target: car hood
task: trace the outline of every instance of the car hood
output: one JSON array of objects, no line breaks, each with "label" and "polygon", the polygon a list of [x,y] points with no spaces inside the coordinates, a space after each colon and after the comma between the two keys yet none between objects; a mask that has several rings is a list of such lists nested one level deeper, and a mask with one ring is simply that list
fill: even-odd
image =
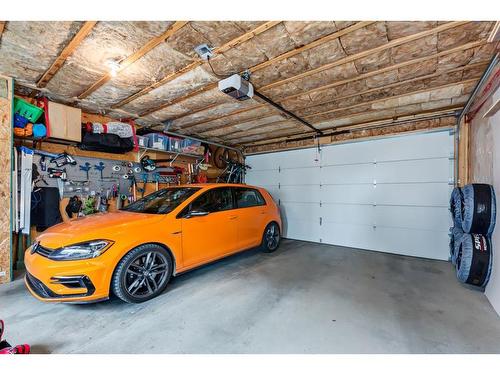
[{"label": "car hood", "polygon": [[146,225],[156,223],[165,219],[165,215],[147,214],[122,211],[111,213],[99,213],[61,223],[49,228],[36,238],[44,246],[50,248],[54,248],[96,239],[104,239],[115,240],[125,233],[129,235],[135,231],[144,231]]}]

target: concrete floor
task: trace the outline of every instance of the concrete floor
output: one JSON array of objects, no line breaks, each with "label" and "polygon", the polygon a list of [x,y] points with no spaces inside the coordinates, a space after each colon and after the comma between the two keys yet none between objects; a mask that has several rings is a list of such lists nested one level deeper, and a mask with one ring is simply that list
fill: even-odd
[{"label": "concrete floor", "polygon": [[243,253],[175,278],[164,293],[152,301],[139,305],[127,305],[116,299],[93,305],[42,304],[28,294],[21,280],[0,287],[0,317],[6,321],[8,340],[14,343],[32,343],[34,352],[45,353],[500,353],[500,320],[482,293],[465,288],[457,282],[449,263],[294,241],[284,241],[276,254],[264,254],[254,250]]}]

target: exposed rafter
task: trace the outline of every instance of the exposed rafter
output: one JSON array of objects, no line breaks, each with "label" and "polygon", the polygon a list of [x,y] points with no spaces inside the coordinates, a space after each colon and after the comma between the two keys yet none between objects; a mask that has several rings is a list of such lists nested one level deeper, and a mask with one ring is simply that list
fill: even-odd
[{"label": "exposed rafter", "polygon": [[407,43],[453,28],[469,23],[468,21],[454,21],[443,24],[432,29],[423,31],[418,33],[395,39],[383,45],[348,56],[305,72],[288,78],[274,82],[259,88],[262,91],[294,81],[320,72],[341,65],[357,60],[376,53]]},{"label": "exposed rafter", "polygon": [[[363,21],[318,39],[305,45],[284,53],[266,61],[249,68],[250,72],[255,72],[280,61],[289,58],[327,42],[374,23],[374,21]],[[196,91],[175,99],[175,103],[172,100],[143,113],[140,115],[144,116],[163,109],[173,104],[183,101],[193,96],[217,87],[217,83],[213,83],[201,88],[204,89],[196,93]],[[143,94],[139,95],[139,91],[134,98],[130,97],[119,103],[115,107],[123,106],[125,104],[135,99]],[[127,99],[132,98],[131,100]]]},{"label": "exposed rafter", "polygon": [[[448,55],[482,46],[486,44],[483,40],[472,42],[447,50],[427,56],[409,60],[401,63],[395,64],[350,78],[336,81],[335,82],[314,88],[307,91],[303,91],[297,94],[290,95],[277,99],[276,101],[285,105],[287,100],[294,99],[301,96],[323,91],[349,83],[368,78],[412,65],[421,63]],[[183,130],[196,126],[205,122],[207,123],[216,119],[208,119],[201,122],[181,126]],[[246,109],[239,110],[238,113],[249,111],[262,106],[263,105],[258,105],[258,106]],[[230,116],[237,113],[233,112],[225,115],[226,116]],[[383,87],[378,88],[382,89]]]},{"label": "exposed rafter", "polygon": [[63,65],[68,57],[69,57],[92,30],[95,25],[96,25],[97,21],[86,21],[72,39],[63,49],[51,65],[40,78],[37,82],[37,87],[41,88],[45,87],[57,72]]},{"label": "exposed rafter", "polygon": [[[375,126],[390,126],[402,121],[412,122],[425,120],[425,117],[431,116],[452,117],[463,107],[459,106],[450,106],[450,107],[437,111],[423,111],[410,115],[401,115],[396,118],[392,117],[388,117],[372,121],[327,128],[323,129],[325,137],[330,136],[334,133],[347,131],[360,130],[371,128]],[[263,137],[259,140],[243,141],[237,145],[247,147],[268,145],[286,141],[294,141],[300,138],[310,137],[313,138],[314,133],[294,132],[288,131],[286,133],[276,134],[271,138],[267,137]]]},{"label": "exposed rafter", "polygon": [[[160,80],[123,100],[113,106],[113,108],[118,108],[148,93],[154,89],[163,85],[188,72],[205,63],[203,59],[199,58],[181,69],[166,76]],[[223,53],[232,48],[258,35],[281,22],[282,21],[269,21],[271,22],[266,22],[260,25],[256,28],[236,38],[213,50],[212,53],[215,55]],[[143,116],[156,111],[156,108],[154,111],[142,113],[141,116]]]},{"label": "exposed rafter", "polygon": [[5,26],[7,21],[0,21],[0,40],[1,40]]},{"label": "exposed rafter", "polygon": [[[176,21],[162,34],[149,40],[145,45],[131,55],[119,62],[119,67],[117,70],[117,74],[122,71],[141,58],[160,44],[167,40],[169,38],[188,23],[187,21]],[[78,99],[82,99],[88,96],[110,80],[112,79],[112,75],[109,73],[105,73],[100,79],[90,86],[83,92],[79,96],[78,94]]]},{"label": "exposed rafter", "polygon": [[476,82],[480,78],[478,77],[462,81],[450,83],[443,85],[412,91],[403,94],[391,96],[386,97],[369,101],[363,102],[353,105],[311,114],[304,116],[305,118],[309,118],[322,115],[334,113],[355,108],[386,101],[406,97],[412,95],[428,92],[430,92],[442,89]]}]

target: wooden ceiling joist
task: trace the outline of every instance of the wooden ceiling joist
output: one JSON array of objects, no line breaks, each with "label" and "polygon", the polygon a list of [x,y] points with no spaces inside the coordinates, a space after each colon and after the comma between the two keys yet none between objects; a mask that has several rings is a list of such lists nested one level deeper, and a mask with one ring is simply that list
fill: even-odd
[{"label": "wooden ceiling joist", "polygon": [[[336,102],[357,96],[360,96],[372,93],[382,90],[390,89],[407,84],[437,77],[456,72],[461,72],[465,70],[474,68],[479,67],[485,67],[489,64],[486,60],[485,62],[480,62],[469,65],[456,68],[441,72],[426,75],[402,81],[391,84],[362,91],[356,93],[338,97],[335,97],[331,100],[320,102],[312,106],[303,107],[295,110],[298,111],[309,109]],[[461,84],[467,81],[457,81],[451,84]],[[305,117],[318,114],[316,113],[305,115]],[[433,88],[431,85],[427,90],[432,90]],[[340,107],[337,109],[346,109],[346,107]],[[389,96],[384,99],[394,98]]]},{"label": "wooden ceiling joist", "polygon": [[[160,80],[130,96],[111,107],[113,108],[119,108],[132,101],[167,83],[205,63],[205,60],[199,58],[181,69],[166,76]],[[282,21],[269,21],[260,25],[256,28],[230,41],[219,47],[215,48],[212,52],[214,56],[223,53],[232,48],[258,35],[281,22]],[[154,109],[156,110],[143,112],[140,116],[144,116],[150,113],[157,111],[159,109]]]},{"label": "wooden ceiling joist", "polygon": [[391,96],[374,100],[363,102],[353,105],[334,109],[316,113],[310,114],[302,117],[309,118],[321,115],[329,114],[342,111],[382,102],[422,93],[434,91],[450,87],[465,84],[473,83],[477,81],[480,77],[478,77],[458,82],[450,83],[443,85],[408,92],[403,94]]},{"label": "wooden ceiling joist", "polygon": [[[289,58],[327,42],[374,23],[374,21],[362,21],[346,28],[325,36],[303,46],[294,49],[284,53],[266,61],[249,68],[249,72],[255,72],[280,61]],[[145,112],[140,115],[144,116],[159,111],[173,104],[173,102],[168,102]],[[143,93],[139,92],[119,103],[114,107],[119,107],[124,105],[142,95],[152,90]],[[175,103],[185,100],[193,96],[192,93],[185,96],[177,98]],[[208,89],[203,91],[210,90],[218,86],[216,82],[205,86]],[[155,88],[161,85],[159,84]]]},{"label": "wooden ceiling joist", "polygon": [[[117,74],[125,69],[141,58],[160,44],[164,42],[173,35],[180,29],[185,26],[189,22],[185,21],[176,21],[162,34],[150,40],[143,46],[138,50],[123,60],[119,62],[119,67],[117,70]],[[79,96],[78,94],[78,99],[82,99],[88,96],[106,83],[114,77],[109,73],[105,73],[100,79],[90,86],[83,92]]]},{"label": "wooden ceiling joist", "polygon": [[[408,66],[425,62],[434,59],[458,52],[482,46],[486,43],[483,41],[476,41],[431,55],[410,60],[400,63],[392,65],[350,78],[333,82],[329,84],[317,87],[313,89],[284,97],[276,100],[276,102],[281,103],[286,106],[286,101],[301,96],[330,89],[338,86],[368,78],[394,70],[400,69]],[[190,124],[182,126],[182,131],[205,123],[209,123],[222,117],[207,119]],[[224,115],[223,117],[227,117],[253,110],[260,107],[265,106],[260,104],[254,107],[242,109]],[[387,86],[382,86],[375,89],[382,90]],[[455,70],[445,72],[437,73],[437,75],[451,72]],[[464,66],[465,69],[472,67],[474,65]],[[426,76],[414,78],[416,80],[424,78]],[[314,103],[314,105],[319,104],[325,104],[323,103]],[[364,92],[359,94],[364,94],[368,92]],[[477,65],[483,64],[482,62]]]},{"label": "wooden ceiling joist", "polygon": [[75,35],[67,45],[66,45],[52,64],[44,73],[37,82],[36,85],[39,88],[44,88],[47,84],[54,76],[57,72],[63,65],[68,57],[69,57],[92,30],[95,25],[96,25],[97,21],[86,21]]},{"label": "wooden ceiling joist", "polygon": [[[329,101],[321,103],[318,103],[317,106],[331,103],[357,96],[365,95],[371,93],[381,90],[393,88],[410,83],[437,77],[455,72],[459,72],[464,70],[483,66],[487,67],[488,61],[480,62],[440,72],[418,77],[398,82],[392,84],[374,88],[352,94],[336,97]],[[209,133],[215,130],[228,129],[236,125],[235,123],[230,123],[216,128],[195,132],[199,135]],[[268,117],[271,115],[267,114],[265,115],[243,121],[248,122]],[[316,105],[313,107],[309,106],[300,108],[294,110],[298,111],[306,109],[314,108]],[[315,115],[321,113],[315,113],[304,116],[306,117]],[[346,109],[346,107],[339,107],[338,110]],[[457,84],[463,83],[461,80],[454,83]],[[388,97],[385,99],[394,98],[392,97]],[[182,130],[186,129],[184,126]]]},{"label": "wooden ceiling joist", "polygon": [[[323,91],[329,89],[360,80],[368,78],[412,65],[421,63],[448,55],[466,50],[472,49],[484,45],[485,41],[475,41],[447,50],[435,54],[406,61],[401,63],[395,64],[350,78],[333,82],[333,83],[324,85],[305,91],[274,100],[279,103],[283,103],[287,101],[301,96]],[[187,129],[193,126],[196,126],[203,123],[212,121],[215,119],[209,119],[204,121],[183,126],[182,129]],[[239,110],[238,113],[245,112],[259,107],[260,105],[253,108]],[[224,116],[230,116],[234,113],[230,113]],[[377,89],[382,89],[386,86],[382,86]]]},{"label": "wooden ceiling joist", "polygon": [[278,86],[306,77],[337,66],[342,65],[391,48],[407,43],[453,28],[469,23],[468,21],[455,21],[443,24],[432,29],[426,30],[418,33],[395,39],[383,45],[351,55],[321,66],[291,77],[268,84],[259,88],[260,91],[264,91],[271,88]]},{"label": "wooden ceiling joist", "polygon": [[[403,120],[405,120],[409,122],[420,121],[430,116],[453,117],[456,111],[460,110],[463,106],[451,106],[438,111],[423,111],[410,115],[404,115],[396,117],[388,117],[372,121],[333,127],[323,129],[325,138],[336,132],[343,131],[362,130],[371,128],[375,126],[394,125],[394,123]],[[263,136],[260,140],[245,141],[245,140],[238,145],[246,147],[267,145],[285,141],[293,141],[301,138],[310,136],[312,138],[316,135],[312,132],[294,132],[286,130],[286,131],[271,138]],[[251,135],[245,138],[251,137],[256,135]]]},{"label": "wooden ceiling joist", "polygon": [[7,21],[0,21],[0,41],[2,37],[2,33],[3,34],[5,28],[6,22]]}]

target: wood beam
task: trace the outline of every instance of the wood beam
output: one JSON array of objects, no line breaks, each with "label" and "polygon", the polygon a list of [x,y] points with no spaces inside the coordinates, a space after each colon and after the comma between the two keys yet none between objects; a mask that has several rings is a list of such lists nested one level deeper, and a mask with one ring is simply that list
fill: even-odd
[{"label": "wood beam", "polygon": [[[447,55],[482,46],[487,43],[484,41],[476,41],[431,55],[410,60],[379,69],[353,77],[347,79],[336,81],[330,84],[325,85],[296,94],[290,95],[276,100],[277,102],[285,105],[284,102],[296,98],[300,96],[322,91],[360,80],[368,78],[415,64],[426,62],[426,61],[442,57]],[[187,129],[201,123],[194,123],[182,127],[182,129]],[[238,113],[246,112],[255,108],[251,108],[249,109],[239,110]],[[213,121],[215,119],[203,120],[207,122]],[[229,116],[232,114],[230,113],[224,116]],[[381,87],[378,89],[382,89],[385,87]]]},{"label": "wood beam", "polygon": [[[338,131],[344,131],[361,130],[373,127],[374,126],[395,125],[392,123],[404,120],[409,122],[422,121],[422,117],[427,117],[431,115],[441,115],[444,117],[452,117],[454,112],[460,110],[463,106],[452,106],[441,110],[422,111],[412,115],[402,115],[398,117],[388,117],[372,121],[327,128],[323,129],[326,134],[322,137],[327,137]],[[272,138],[263,138],[260,140],[254,140],[241,143],[238,145],[251,147],[251,146],[272,144],[284,141],[293,141],[297,139],[292,138],[312,136],[316,135],[312,132],[295,132],[297,133],[282,134]]]},{"label": "wood beam", "polygon": [[333,62],[288,78],[274,82],[259,88],[260,91],[262,91],[278,86],[297,80],[340,65],[345,64],[376,53],[407,43],[453,28],[469,23],[468,21],[453,21],[436,27],[432,29],[423,31],[418,33],[395,39],[383,45],[342,58]]},{"label": "wood beam", "polygon": [[[335,102],[349,98],[357,96],[364,95],[386,89],[391,88],[418,81],[436,77],[443,75],[476,67],[485,66],[489,63],[487,61],[473,64],[456,68],[441,72],[418,77],[388,85],[367,90],[361,92],[343,96],[337,97],[330,101],[322,103],[319,103],[313,107],[309,106],[297,109],[294,109],[294,111],[301,111],[301,110],[313,108],[322,104],[326,104]],[[196,132],[196,134],[205,134],[215,130],[230,128],[238,124],[231,123],[214,129],[211,129],[200,132]],[[307,117],[312,116],[320,113],[318,112],[304,116]],[[258,119],[257,118],[253,119],[245,120],[245,122],[250,122]],[[269,117],[271,115],[267,115],[263,116],[259,116],[259,120],[261,118]],[[346,107],[340,107],[335,109],[337,110],[346,109]],[[426,90],[432,90],[434,87],[430,87]],[[459,84],[463,82],[459,81],[454,84]],[[387,97],[384,99],[389,99],[394,97]],[[366,102],[361,104],[366,104]]]},{"label": "wood beam", "polygon": [[361,74],[355,77],[343,80],[341,80],[296,94],[277,100],[279,102],[296,98],[300,96],[322,91],[359,80],[368,78],[394,70],[400,69],[412,65],[425,62],[429,60],[436,59],[447,55],[482,46],[486,44],[486,41],[478,41],[472,42],[447,50],[431,55],[413,59],[407,61],[382,68],[367,73]]},{"label": "wood beam", "polygon": [[[185,21],[176,21],[160,35],[151,39],[142,47],[131,55],[119,62],[119,67],[117,70],[117,74],[124,70],[159,45],[164,42],[189,22]],[[78,99],[84,99],[114,77],[109,73],[105,73],[100,79],[90,86],[78,96]]]},{"label": "wood beam", "polygon": [[[365,129],[373,131],[369,135],[361,133],[361,131],[354,131],[345,136],[340,135],[333,133],[329,135],[319,138],[319,143],[323,146],[365,139],[379,139],[401,134],[414,134],[437,129],[450,129],[454,126],[451,122],[456,121],[451,115],[446,117],[440,117],[438,121],[428,121],[433,119],[423,118],[402,124],[398,123],[390,123],[384,126]],[[305,138],[286,139],[286,138],[269,143],[250,144],[244,148],[244,153],[249,155],[277,151],[281,151],[307,147],[309,148],[316,147],[313,137],[309,139]]]},{"label": "wood beam", "polygon": [[1,40],[5,27],[7,21],[0,21],[0,40]]},{"label": "wood beam", "polygon": [[47,84],[64,64],[66,60],[76,49],[92,30],[95,25],[96,25],[97,21],[86,21],[72,39],[63,49],[55,60],[49,68],[48,68],[37,82],[36,86],[39,88],[44,88]]},{"label": "wood beam", "polygon": [[441,89],[459,85],[477,82],[480,77],[475,78],[466,80],[458,82],[450,83],[443,85],[413,91],[402,94],[391,96],[370,101],[364,102],[349,106],[325,111],[311,114],[302,117],[308,118],[321,115],[329,114],[346,110],[386,101],[389,100],[401,98],[417,94],[428,92],[432,92]]},{"label": "wood beam", "polygon": [[[301,124],[292,119],[288,120],[280,120],[271,122],[261,125],[256,128],[244,129],[240,129],[230,132],[228,132],[222,135],[221,138],[230,142],[236,138],[242,135],[238,133],[244,133],[254,131],[258,131],[264,133],[268,133],[267,128],[275,126],[281,124],[290,124],[290,126],[294,125],[296,127],[301,127]],[[251,134],[247,133],[249,135],[253,135]]]},{"label": "wood beam", "polygon": [[[327,42],[354,31],[367,26],[375,22],[376,21],[362,21],[346,28],[323,37],[301,47],[296,48],[250,68],[249,69],[252,73],[282,60],[291,57]],[[147,115],[165,108],[171,105],[187,99],[194,95],[188,94],[187,96],[176,99],[175,103],[169,102],[163,104],[140,115],[142,116]],[[139,92],[117,104],[116,107],[122,106],[142,95],[152,90],[150,90],[143,93]],[[212,83],[207,86],[207,90],[217,87],[217,83]],[[154,87],[155,88],[164,83],[162,83]],[[185,72],[181,72],[182,75]]]},{"label": "wood beam", "polygon": [[[368,94],[375,92],[389,89],[404,85],[410,83],[428,79],[438,77],[456,72],[462,72],[468,69],[484,66],[485,68],[488,64],[487,60],[486,62],[475,63],[468,66],[456,68],[450,70],[418,77],[398,82],[380,87],[370,89],[356,93],[343,96],[335,97],[332,100],[320,102],[317,104],[299,108],[294,110],[299,112],[307,109],[311,109],[333,103],[353,97],[360,96]],[[302,114],[306,117],[322,113],[321,112],[314,113]],[[428,90],[432,90],[433,86],[431,85],[427,87]],[[339,107],[335,109],[346,109],[349,107]],[[459,84],[463,81],[456,81],[455,84]],[[384,99],[389,99],[393,97],[388,96]],[[454,84],[451,81],[450,84]]]},{"label": "wood beam", "polygon": [[[128,97],[116,104],[111,107],[113,108],[119,108],[132,101],[167,83],[205,63],[205,60],[200,58],[196,60],[177,71],[169,74],[160,80]],[[214,55],[220,54],[260,34],[281,22],[282,21],[270,21],[262,24],[256,28],[228,42],[212,51]],[[142,113],[141,116],[144,116],[166,107],[158,108],[159,109],[156,109]]]},{"label": "wood beam", "polygon": [[[205,130],[192,133],[193,134],[206,134],[214,131],[228,129],[238,124],[233,123],[229,123],[224,125],[208,129]],[[271,117],[279,116],[281,114],[275,113],[271,113],[273,114],[266,113],[266,114],[251,118],[247,120],[244,120],[238,123],[239,125],[260,120]],[[184,130],[184,127],[180,129]],[[188,134],[192,134],[190,133],[188,132]]]}]

